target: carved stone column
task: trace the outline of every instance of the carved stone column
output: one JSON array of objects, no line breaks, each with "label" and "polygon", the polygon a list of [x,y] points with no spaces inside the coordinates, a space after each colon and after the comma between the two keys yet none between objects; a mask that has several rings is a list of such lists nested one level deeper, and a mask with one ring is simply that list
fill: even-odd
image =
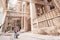
[{"label": "carved stone column", "polygon": [[33,19],[37,18],[36,17],[36,12],[35,3],[32,2],[32,0],[30,0],[30,11],[31,23],[31,30],[33,30]]},{"label": "carved stone column", "polygon": [[27,6],[27,3],[25,2],[23,2],[23,13],[24,19],[23,17],[24,25],[24,31],[28,31],[28,26],[27,17],[24,15],[28,14],[26,12],[27,8],[26,10]]},{"label": "carved stone column", "polygon": [[21,29],[24,29],[24,20],[22,16],[21,19]]},{"label": "carved stone column", "polygon": [[24,31],[28,31],[28,24],[27,17],[24,17]]}]

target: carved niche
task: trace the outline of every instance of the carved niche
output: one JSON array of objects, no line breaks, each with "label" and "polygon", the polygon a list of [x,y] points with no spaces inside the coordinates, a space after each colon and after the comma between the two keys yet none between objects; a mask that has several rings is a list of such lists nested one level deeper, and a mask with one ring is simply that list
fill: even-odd
[{"label": "carved niche", "polygon": [[36,4],[35,3],[36,8],[37,16],[40,16],[44,14],[44,5]]},{"label": "carved niche", "polygon": [[49,4],[50,10],[54,9],[55,8],[54,3],[52,0],[47,0],[47,1]]}]

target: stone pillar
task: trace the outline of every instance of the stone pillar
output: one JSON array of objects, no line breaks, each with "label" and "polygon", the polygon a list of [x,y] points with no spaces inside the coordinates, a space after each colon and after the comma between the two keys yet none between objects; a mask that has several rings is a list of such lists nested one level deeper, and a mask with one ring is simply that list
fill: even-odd
[{"label": "stone pillar", "polygon": [[24,31],[28,31],[28,26],[27,17],[25,15],[27,14],[26,11],[27,4],[24,0],[23,5],[23,15],[24,19],[23,17],[24,23]]},{"label": "stone pillar", "polygon": [[28,31],[28,24],[27,17],[24,17],[24,31]]},{"label": "stone pillar", "polygon": [[27,22],[25,22],[26,20],[24,14],[26,14],[26,2],[24,2],[26,1],[22,2],[22,12],[23,16],[21,18],[21,31],[26,31],[26,28],[24,27],[28,27],[26,25],[28,24],[24,24]]},{"label": "stone pillar", "polygon": [[21,31],[25,30],[24,29],[24,2],[22,2],[22,12],[21,23]]},{"label": "stone pillar", "polygon": [[[12,30],[12,27],[13,27],[13,20],[12,20],[13,18],[10,19],[10,25],[9,26],[10,26],[10,30],[9,30],[11,33],[13,30]],[[15,22],[16,23],[16,22]],[[16,25],[16,24],[15,24]]]},{"label": "stone pillar", "polygon": [[22,11],[25,15],[26,11],[27,3],[24,1],[22,4]]},{"label": "stone pillar", "polygon": [[33,19],[36,18],[36,12],[35,3],[32,2],[32,0],[30,0],[30,11],[31,23],[31,30],[33,30]]},{"label": "stone pillar", "polygon": [[24,29],[24,19],[25,18],[21,17],[21,29]]}]

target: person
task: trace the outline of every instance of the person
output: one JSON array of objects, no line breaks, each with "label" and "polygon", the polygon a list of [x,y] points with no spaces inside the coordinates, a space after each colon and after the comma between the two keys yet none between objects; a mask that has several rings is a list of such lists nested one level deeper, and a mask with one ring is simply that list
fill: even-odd
[{"label": "person", "polygon": [[18,35],[20,34],[16,33],[20,30],[19,29],[18,27],[14,27],[14,38],[18,38]]}]

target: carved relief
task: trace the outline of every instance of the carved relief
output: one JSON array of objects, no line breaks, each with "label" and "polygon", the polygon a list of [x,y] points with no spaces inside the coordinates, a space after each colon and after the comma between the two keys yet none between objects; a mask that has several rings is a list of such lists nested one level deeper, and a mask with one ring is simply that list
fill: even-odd
[{"label": "carved relief", "polygon": [[55,8],[54,4],[52,0],[47,0],[48,4],[48,6],[50,7],[50,11],[51,10]]},{"label": "carved relief", "polygon": [[37,16],[40,16],[44,14],[44,5],[36,4],[35,3],[36,8]]}]

